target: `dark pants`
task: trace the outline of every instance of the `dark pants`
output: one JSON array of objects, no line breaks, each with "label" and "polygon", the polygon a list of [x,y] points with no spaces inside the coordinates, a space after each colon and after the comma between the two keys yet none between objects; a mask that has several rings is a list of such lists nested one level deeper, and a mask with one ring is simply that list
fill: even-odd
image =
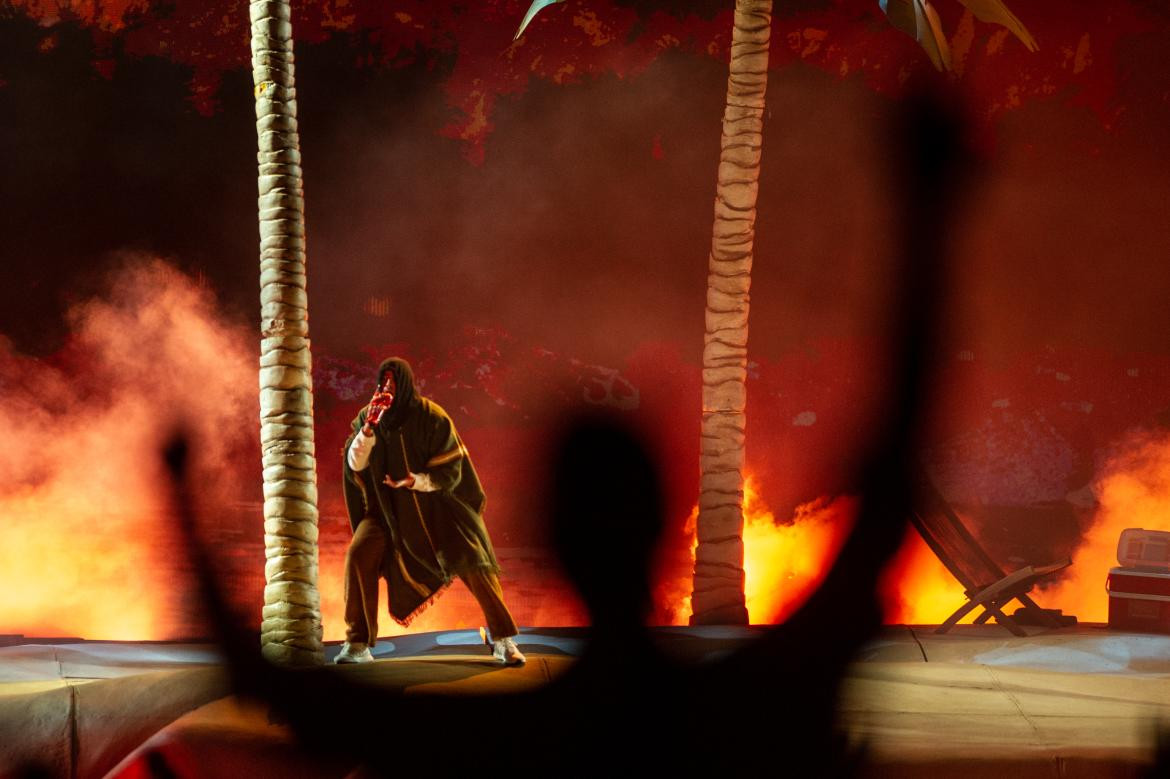
[{"label": "dark pants", "polygon": [[[347,626],[346,640],[353,643],[359,642],[374,646],[377,635],[379,580],[387,539],[387,531],[380,521],[367,517],[360,522],[351,540],[345,560],[345,618]],[[483,612],[493,639],[517,635],[519,631],[503,599],[502,589],[497,575],[492,571],[478,570],[460,575],[461,579],[476,598]]]}]

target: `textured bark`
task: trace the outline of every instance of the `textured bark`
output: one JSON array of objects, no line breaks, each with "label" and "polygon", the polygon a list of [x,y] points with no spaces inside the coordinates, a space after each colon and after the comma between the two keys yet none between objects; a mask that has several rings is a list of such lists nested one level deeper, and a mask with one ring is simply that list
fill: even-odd
[{"label": "textured bark", "polygon": [[302,174],[297,128],[292,33],[288,0],[264,0],[250,2],[252,67],[257,121],[261,304],[260,415],[264,487],[265,586],[261,628],[262,653],[270,660],[291,667],[323,664],[322,632],[318,591],[317,494],[312,410],[311,357],[308,335]]},{"label": "textured bark", "polygon": [[736,0],[726,105],[723,119],[708,281],[703,377],[699,517],[691,623],[695,624],[745,624],[748,620],[743,587],[742,507],[749,295],[765,101],[772,0]]}]

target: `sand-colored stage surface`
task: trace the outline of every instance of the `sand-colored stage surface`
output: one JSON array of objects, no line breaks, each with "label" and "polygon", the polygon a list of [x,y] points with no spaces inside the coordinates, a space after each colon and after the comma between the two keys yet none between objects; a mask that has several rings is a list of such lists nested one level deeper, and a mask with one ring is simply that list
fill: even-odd
[{"label": "sand-colored stage surface", "polygon": [[[854,742],[868,745],[871,775],[922,777],[1136,777],[1152,759],[1157,727],[1170,728],[1170,636],[1122,634],[1091,626],[1040,632],[1022,640],[995,626],[961,626],[950,634],[937,637],[930,628],[890,627],[867,646],[850,672],[841,704],[842,721]],[[37,760],[62,777],[146,776],[146,755],[161,749],[175,767],[214,777],[247,765],[258,776],[346,776],[354,767],[312,760],[286,749],[291,736],[283,726],[270,723],[264,711],[229,698],[214,648],[199,645],[17,642],[0,648],[0,773],[8,774],[23,761]],[[492,663],[474,630],[395,637],[378,643],[375,664],[334,669],[372,684],[414,692],[453,691],[475,694],[528,690],[541,686],[569,667],[582,647],[580,632],[572,629],[530,629],[521,638],[530,663],[522,669],[502,669]],[[697,660],[720,656],[751,638],[755,629],[669,628],[658,631],[665,650]]]}]

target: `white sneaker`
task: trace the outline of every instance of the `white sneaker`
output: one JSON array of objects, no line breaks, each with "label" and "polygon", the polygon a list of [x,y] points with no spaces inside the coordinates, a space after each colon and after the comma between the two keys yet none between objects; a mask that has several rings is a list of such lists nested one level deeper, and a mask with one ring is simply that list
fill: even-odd
[{"label": "white sneaker", "polygon": [[516,644],[512,637],[507,637],[502,639],[492,641],[493,656],[502,664],[507,665],[523,665],[527,660]]},{"label": "white sneaker", "polygon": [[337,664],[347,664],[372,662],[374,659],[372,654],[366,643],[358,642],[345,642],[334,662]]}]

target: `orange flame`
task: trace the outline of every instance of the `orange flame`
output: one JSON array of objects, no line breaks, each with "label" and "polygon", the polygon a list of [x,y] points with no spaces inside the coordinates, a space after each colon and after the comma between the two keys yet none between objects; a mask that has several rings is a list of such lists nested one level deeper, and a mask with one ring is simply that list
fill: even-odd
[{"label": "orange flame", "polygon": [[1120,533],[1127,528],[1170,531],[1170,437],[1148,433],[1134,433],[1122,443],[1117,453],[1108,459],[1093,486],[1099,505],[1093,522],[1072,554],[1073,564],[1062,579],[1042,590],[1042,606],[1062,609],[1066,613],[1075,614],[1081,621],[1104,622],[1108,620],[1108,599],[1104,587],[1109,569],[1118,565],[1116,554]]},{"label": "orange flame", "polygon": [[[790,523],[779,523],[760,497],[754,476],[748,475],[744,485],[744,541],[745,593],[750,623],[773,624],[785,621],[821,583],[855,519],[856,500],[850,497],[824,497],[798,506]],[[880,588],[887,622],[911,624],[938,624],[965,602],[963,587],[954,579],[912,528],[884,577]],[[691,614],[691,595],[678,596],[672,624],[686,624]],[[692,538],[691,551],[692,566],[697,545],[696,529],[698,508],[696,504],[683,530]],[[665,588],[665,592],[690,591],[689,582]]]},{"label": "orange flame", "polygon": [[[748,475],[744,484],[744,544],[745,596],[750,622],[757,624],[777,623],[786,619],[821,582],[852,523],[852,502],[850,498],[829,499],[821,498],[797,507],[791,523],[780,524],[761,498],[754,476]],[[686,624],[693,611],[688,581],[665,587],[667,597],[681,591],[687,593],[677,597],[677,606],[671,609],[673,624]],[[692,567],[697,546],[697,529],[698,508],[696,504],[682,531],[691,537],[690,555]]]},{"label": "orange flame", "polygon": [[823,498],[798,506],[790,524],[779,524],[760,498],[754,479],[748,476],[744,485],[744,502],[745,596],[750,622],[754,624],[772,624],[784,621],[819,586],[848,533],[853,517],[853,506],[850,498],[828,500]]},{"label": "orange flame", "polygon": [[[879,585],[883,606],[884,620],[887,624],[936,625],[944,621],[966,601],[965,589],[949,572],[917,532],[911,526],[907,531],[901,547],[887,568]],[[970,622],[977,616],[978,611],[968,614],[961,622]]]},{"label": "orange flame", "polygon": [[681,577],[674,577],[659,589],[659,597],[663,597],[667,604],[667,612],[670,616],[669,624],[678,625],[687,625],[693,612],[692,599],[693,590],[691,577],[695,562],[698,543],[697,531],[698,506],[696,503],[684,524],[683,534],[690,539],[688,572]]}]

